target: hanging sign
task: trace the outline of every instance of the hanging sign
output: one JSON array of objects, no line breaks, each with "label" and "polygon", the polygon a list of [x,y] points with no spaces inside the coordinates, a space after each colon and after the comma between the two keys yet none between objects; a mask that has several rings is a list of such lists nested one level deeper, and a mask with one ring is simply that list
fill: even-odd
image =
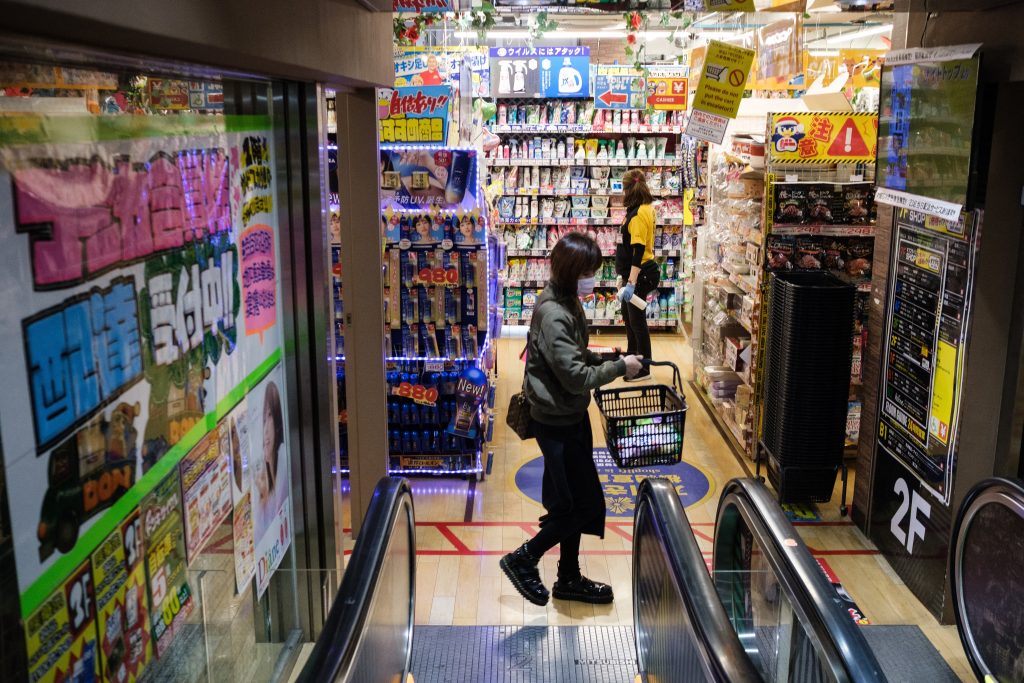
[{"label": "hanging sign", "polygon": [[868,163],[874,161],[876,155],[878,118],[875,114],[859,113],[805,113],[777,113],[771,115],[768,133],[768,156],[772,163],[822,164],[831,163]]},{"label": "hanging sign", "polygon": [[637,71],[634,67],[626,65],[599,65],[595,67],[594,88],[594,100],[596,109],[642,109],[646,107],[645,98],[646,91],[645,80],[642,73]]},{"label": "hanging sign", "polygon": [[704,8],[708,11],[731,11],[752,12],[757,11],[753,0],[704,0]]},{"label": "hanging sign", "polygon": [[719,144],[724,138],[729,119],[736,117],[754,56],[754,50],[732,45],[718,41],[710,41],[708,48],[690,119],[686,131],[688,135]]},{"label": "hanging sign", "polygon": [[[394,54],[395,76],[394,87],[417,86],[448,85],[459,89],[462,94],[471,94],[475,97],[491,97],[490,75],[487,50],[483,48],[450,46],[445,48],[413,46],[397,49]],[[469,82],[462,75],[463,64],[469,67]]]},{"label": "hanging sign", "polygon": [[146,90],[151,108],[162,110],[184,110],[189,109],[191,105],[189,85],[188,81],[148,78],[146,86]]},{"label": "hanging sign", "polygon": [[511,47],[489,48],[492,93],[495,98],[586,98],[591,97],[590,82],[590,48],[583,46],[567,46],[563,47]]},{"label": "hanging sign", "polygon": [[456,11],[452,0],[393,0],[393,13],[414,13],[418,14],[427,13],[436,13],[451,12]]},{"label": "hanging sign", "polygon": [[465,210],[470,211],[478,205],[479,190],[477,156],[476,150],[450,148],[438,149],[390,147],[382,146],[380,152],[382,206],[384,210],[428,209],[433,208],[449,211]]},{"label": "hanging sign", "polygon": [[648,95],[647,104],[656,110],[675,111],[685,110],[688,104],[689,86],[687,76],[689,71],[689,67],[651,67],[647,81]]},{"label": "hanging sign", "polygon": [[451,86],[435,85],[437,86],[417,86],[377,89],[379,139],[381,143],[422,145],[426,144],[443,145],[446,141],[451,100]]}]

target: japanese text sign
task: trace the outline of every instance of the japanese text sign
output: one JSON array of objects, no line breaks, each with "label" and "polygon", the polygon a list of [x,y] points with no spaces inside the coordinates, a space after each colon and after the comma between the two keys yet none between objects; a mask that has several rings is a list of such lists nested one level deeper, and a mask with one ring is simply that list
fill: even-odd
[{"label": "japanese text sign", "polygon": [[722,141],[729,119],[736,118],[755,51],[717,41],[710,41],[693,105],[693,111],[686,133],[699,138],[718,143]]},{"label": "japanese text sign", "polygon": [[874,161],[876,155],[878,119],[876,115],[865,113],[778,113],[771,116],[768,129],[769,157],[773,163],[826,163],[867,162]]},{"label": "japanese text sign", "polygon": [[647,83],[648,94],[647,103],[656,110],[685,110],[688,105],[688,67],[658,67],[651,68]]},{"label": "japanese text sign", "polygon": [[631,66],[609,65],[597,65],[594,80],[594,100],[596,109],[642,109],[646,107],[645,97],[646,91],[645,79],[642,73],[636,70]]},{"label": "japanese text sign", "polygon": [[512,47],[490,48],[490,61],[492,93],[497,98],[517,97],[522,98],[590,98],[590,47],[577,46],[528,48]]},{"label": "japanese text sign", "polygon": [[453,0],[393,0],[393,12],[398,13],[429,13],[450,12],[455,11]]},{"label": "japanese text sign", "polygon": [[437,85],[435,86],[416,86],[392,88],[381,88],[377,90],[379,134],[380,143],[397,144],[429,144],[442,145],[446,142],[451,99],[451,86]]}]

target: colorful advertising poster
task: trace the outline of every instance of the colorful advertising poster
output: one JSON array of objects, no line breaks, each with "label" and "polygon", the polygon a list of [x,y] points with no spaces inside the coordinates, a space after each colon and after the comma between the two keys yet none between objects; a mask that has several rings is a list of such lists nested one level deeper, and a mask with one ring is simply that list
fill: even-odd
[{"label": "colorful advertising poster", "polygon": [[95,588],[99,643],[104,681],[111,683],[130,683],[138,679],[152,657],[152,647],[148,616],[146,587],[143,566],[144,551],[141,514],[135,513],[105,539],[93,554],[92,563]]},{"label": "colorful advertising poster", "polygon": [[805,112],[772,114],[769,121],[768,140],[768,154],[773,163],[868,163],[875,159],[877,151],[878,118],[875,114],[861,113],[846,113]]},{"label": "colorful advertising poster", "polygon": [[733,11],[752,12],[757,11],[753,0],[703,0],[704,4],[704,9],[708,11]]},{"label": "colorful advertising poster", "polygon": [[97,648],[96,613],[96,596],[90,563],[86,562],[72,571],[65,582],[43,601],[25,620],[26,644],[28,659],[29,680],[37,683],[90,682],[99,680],[100,664]]},{"label": "colorful advertising poster", "polygon": [[255,571],[255,551],[252,497],[252,448],[254,436],[250,432],[250,417],[246,399],[225,418],[224,424],[229,436],[233,512],[232,521],[233,549],[236,584],[236,591],[240,593],[249,583]]},{"label": "colorful advertising poster", "polygon": [[187,81],[156,78],[148,78],[146,86],[146,91],[151,108],[161,110],[185,110],[191,107],[189,84]]},{"label": "colorful advertising poster", "polygon": [[451,12],[456,11],[452,0],[393,0],[393,12],[398,13],[430,13]]},{"label": "colorful advertising poster", "polygon": [[[55,619],[50,598],[68,582],[72,568],[90,566],[101,545],[142,509],[141,528],[149,532],[145,552],[127,575],[123,619],[150,619],[151,638],[165,651],[178,616],[192,604],[183,577],[186,556],[178,465],[214,425],[213,416],[231,411],[278,364],[281,353],[280,325],[265,326],[267,308],[278,311],[279,289],[254,285],[277,280],[277,192],[270,123],[265,116],[203,116],[61,117],[59,126],[45,116],[25,115],[22,127],[0,129],[0,312],[0,379],[6,398],[0,424],[20,605],[26,622],[46,604]],[[274,241],[273,258],[243,260],[242,233],[259,225],[259,242]],[[144,597],[137,602],[127,598],[133,584]],[[261,321],[260,334],[248,334],[250,321]],[[59,145],[48,141],[53,130],[63,131]],[[113,626],[103,621],[108,645]],[[119,590],[103,599],[121,600]]]},{"label": "colorful advertising poster", "polygon": [[590,81],[590,49],[584,46],[567,46],[563,47],[498,47],[489,49],[492,90],[494,98],[591,98]]},{"label": "colorful advertising poster", "polygon": [[686,134],[721,145],[730,119],[736,117],[754,56],[753,50],[717,41],[709,43]]},{"label": "colorful advertising poster", "polygon": [[443,145],[447,139],[449,117],[452,101],[452,91],[450,85],[416,86],[393,88],[380,88],[376,90],[378,110],[379,141],[384,144]]},{"label": "colorful advertising poster", "polygon": [[224,102],[223,85],[220,83],[215,83],[207,81],[191,81],[188,83],[190,102],[190,109],[198,110],[215,111],[223,110]]},{"label": "colorful advertising poster", "polygon": [[646,109],[646,85],[643,73],[638,71],[630,65],[597,65],[595,69],[594,82],[594,91],[595,109]]},{"label": "colorful advertising poster", "polygon": [[648,94],[647,104],[656,110],[679,111],[686,110],[688,105],[689,86],[687,77],[689,72],[689,67],[651,67],[647,83]]},{"label": "colorful advertising poster", "polygon": [[206,435],[179,463],[182,486],[184,521],[188,562],[191,563],[232,511],[230,480],[230,464],[227,439],[229,435],[222,424]]},{"label": "colorful advertising poster", "polygon": [[771,23],[758,29],[755,33],[756,37],[756,79],[753,79],[752,88],[767,90],[788,90],[792,79],[799,75],[803,66],[803,57],[800,44],[801,26],[799,19],[795,16]]},{"label": "colorful advertising poster", "polygon": [[150,622],[152,635],[158,656],[163,656],[173,640],[175,633],[184,623],[194,608],[192,589],[188,583],[184,533],[182,521],[180,479],[176,469],[148,494],[141,503],[143,530],[145,541],[145,559],[151,609]]},{"label": "colorful advertising poster", "polygon": [[381,146],[380,154],[382,209],[387,210],[427,209],[432,208],[447,211],[471,211],[481,202],[476,150],[451,148],[439,149],[407,149]]},{"label": "colorful advertising poster", "polygon": [[285,441],[284,420],[281,392],[283,375],[278,368],[253,390],[248,399],[251,427],[258,427],[253,453],[253,495],[252,499],[256,556],[256,583],[258,595],[261,599],[273,573],[280,564],[291,542],[290,465]]},{"label": "colorful advertising poster", "polygon": [[[395,87],[410,86],[449,85],[460,90],[461,94],[470,94],[474,97],[491,97],[491,90],[487,48],[451,46],[447,47],[409,47],[396,50],[394,57],[395,67]],[[469,91],[462,73],[463,65],[468,66],[472,85]]]}]

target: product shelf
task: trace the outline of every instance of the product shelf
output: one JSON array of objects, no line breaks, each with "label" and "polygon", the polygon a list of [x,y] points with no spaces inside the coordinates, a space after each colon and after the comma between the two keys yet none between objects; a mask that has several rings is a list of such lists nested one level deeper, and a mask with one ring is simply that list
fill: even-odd
[{"label": "product shelf", "polygon": [[491,132],[498,134],[537,134],[541,133],[570,135],[639,134],[661,133],[674,134],[680,134],[684,132],[684,126],[668,124],[634,124],[605,127],[596,127],[589,124],[505,124],[491,126]]},{"label": "product shelf", "polygon": [[487,159],[488,164],[495,167],[524,166],[552,167],[559,166],[569,167],[576,166],[601,167],[607,166],[616,167],[626,167],[635,166],[673,168],[680,166],[681,162],[673,158],[633,159],[616,157],[605,159],[570,159],[518,158],[514,159],[496,158]]},{"label": "product shelf", "polygon": [[[500,218],[495,225],[505,226],[528,225],[541,225],[548,226],[552,225],[585,226],[620,226],[622,221],[610,218]],[[684,226],[684,218],[680,217],[659,218],[655,224],[659,226]]]},{"label": "product shelf", "polygon": [[[540,188],[520,188],[513,192],[504,191],[498,196],[551,196],[556,197],[571,196],[624,197],[623,192],[606,192],[587,190],[556,189],[552,187],[542,187]],[[678,190],[660,189],[656,190],[652,188],[651,193],[653,197],[675,197],[682,196]]]}]

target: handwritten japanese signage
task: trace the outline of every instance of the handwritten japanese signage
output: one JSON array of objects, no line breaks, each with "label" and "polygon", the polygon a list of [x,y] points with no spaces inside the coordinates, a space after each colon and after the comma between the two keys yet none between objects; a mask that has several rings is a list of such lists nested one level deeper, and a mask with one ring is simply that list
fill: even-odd
[{"label": "handwritten japanese signage", "polygon": [[871,162],[875,160],[877,149],[878,117],[874,114],[851,113],[804,112],[800,113],[779,113],[770,115],[768,135],[768,152],[770,160],[777,163],[842,163]]},{"label": "handwritten japanese signage", "polygon": [[379,138],[382,143],[395,144],[425,144],[442,145],[446,143],[451,102],[451,87],[438,85],[391,88],[381,88],[377,90]]},{"label": "handwritten japanese signage", "polygon": [[[230,410],[276,371],[280,391],[281,328],[276,324],[278,237],[273,136],[266,117],[135,117],[128,128],[104,119],[115,135],[87,115],[63,116],[59,127],[42,115],[26,122],[28,133],[0,134],[0,226],[0,307],[8,324],[0,325],[0,381],[8,397],[0,424],[20,602],[34,680],[92,667],[107,680],[130,681],[141,675],[152,652],[165,653],[193,603],[185,563],[200,552],[212,529],[232,512],[229,426],[223,425],[204,441],[217,415]],[[273,476],[280,485],[266,522],[278,551],[263,567],[266,583],[291,541],[287,469]],[[174,106],[178,85],[156,83],[149,93]],[[254,535],[255,516],[243,513],[234,523],[242,537]],[[287,464],[287,444],[282,438],[273,461]],[[59,145],[45,136],[57,128],[65,132]],[[268,433],[278,433],[285,422],[281,413]],[[216,88],[210,88],[204,103],[216,100]]]}]

